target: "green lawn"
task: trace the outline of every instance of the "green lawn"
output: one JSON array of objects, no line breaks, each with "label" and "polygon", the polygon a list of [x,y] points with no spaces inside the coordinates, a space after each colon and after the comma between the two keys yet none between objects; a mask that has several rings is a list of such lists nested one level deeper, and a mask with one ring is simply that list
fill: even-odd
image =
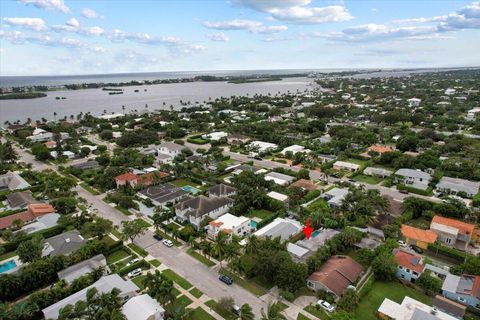
[{"label": "green lawn", "polygon": [[193,182],[193,181],[186,179],[178,179],[172,182],[171,183],[179,187],[183,187],[188,185],[196,187],[198,184]]},{"label": "green lawn", "polygon": [[191,256],[204,264],[209,267],[211,267],[215,265],[215,263],[209,259],[207,258],[195,251],[191,248],[190,247],[187,251],[187,253]]},{"label": "green lawn", "polygon": [[132,255],[124,249],[120,249],[116,251],[107,256],[107,258],[106,259],[108,264],[111,264],[130,256]]},{"label": "green lawn", "polygon": [[375,185],[381,182],[383,179],[378,177],[365,175],[363,174],[359,174],[352,178],[354,179],[354,180],[359,182],[366,183],[370,184]]},{"label": "green lawn", "polygon": [[172,293],[176,296],[174,297],[178,297],[181,293],[179,290],[174,287],[172,289]]},{"label": "green lawn", "polygon": [[10,251],[12,252],[3,253],[5,254],[0,255],[0,261],[2,261],[13,257],[17,255],[15,251]]},{"label": "green lawn", "polygon": [[174,308],[176,307],[180,307],[181,306],[185,308],[192,303],[192,300],[191,300],[187,297],[184,295],[182,295],[179,297],[173,302]]},{"label": "green lawn", "polygon": [[369,160],[364,160],[349,158],[349,159],[345,161],[348,162],[356,164],[361,166],[362,167],[361,169],[365,168],[370,162]]},{"label": "green lawn", "polygon": [[123,235],[120,231],[114,228],[113,228],[111,232],[112,234],[120,240],[122,239]]},{"label": "green lawn", "polygon": [[143,275],[136,277],[131,281],[134,283],[142,290],[145,288],[144,283],[145,278],[146,280],[146,275]]},{"label": "green lawn", "polygon": [[151,265],[155,267],[159,267],[161,264],[161,262],[159,260],[156,259],[148,261]]},{"label": "green lawn", "polygon": [[297,320],[310,320],[309,318],[300,313],[299,313],[297,317]]},{"label": "green lawn", "polygon": [[115,209],[116,209],[122,213],[128,216],[132,215],[132,213],[127,209],[121,206],[117,205],[116,207],[115,205]]},{"label": "green lawn", "polygon": [[205,303],[205,305],[206,305],[212,309],[226,320],[234,320],[238,317],[231,312],[225,310],[219,306],[217,302],[213,300],[210,300]]},{"label": "green lawn", "polygon": [[167,229],[170,230],[177,230],[181,228],[181,226],[174,222],[172,222],[167,225],[166,226]]},{"label": "green lawn", "polygon": [[262,209],[253,209],[255,210],[251,210],[248,214],[248,217],[257,217],[263,220],[264,219],[268,218],[274,214],[274,213],[268,210]]},{"label": "green lawn", "polygon": [[318,199],[311,203],[307,206],[307,210],[311,211],[315,211],[320,209],[324,209],[328,208],[328,205],[325,199],[321,198]]},{"label": "green lawn", "polygon": [[80,186],[86,190],[93,195],[99,195],[100,193],[100,192],[86,184],[87,183],[80,183]]},{"label": "green lawn", "polygon": [[229,271],[222,268],[220,271],[221,274],[226,275],[227,275],[232,278],[234,282],[257,296],[261,296],[267,293],[267,289],[263,287],[252,281],[245,280],[232,273]]},{"label": "green lawn", "polygon": [[145,250],[133,243],[129,244],[128,243],[128,247],[132,250],[138,254],[143,257],[145,257],[149,254]]},{"label": "green lawn", "polygon": [[146,221],[142,219],[138,219],[136,220],[140,220],[143,227],[148,228],[152,226],[151,224]]},{"label": "green lawn", "polygon": [[167,269],[162,272],[166,277],[175,282],[180,286],[185,289],[188,290],[193,287],[193,285],[185,279],[173,271],[169,269]]},{"label": "green lawn", "polygon": [[277,306],[278,304],[281,310],[282,311],[283,311],[288,308],[288,307],[289,306],[284,303],[279,301],[278,303],[277,301]]},{"label": "green lawn", "polygon": [[[305,306],[304,310],[320,319],[330,319],[330,315],[327,314],[324,310],[313,305],[310,305],[306,307]],[[370,320],[373,319],[372,317]],[[357,320],[356,318],[355,320]]]},{"label": "green lawn", "polygon": [[209,314],[204,310],[200,307],[195,308],[197,309],[191,310],[193,311],[189,314],[188,318],[192,320],[215,320],[215,318]]},{"label": "green lawn", "polygon": [[360,302],[355,312],[356,318],[358,320],[369,320],[374,318],[377,310],[385,298],[387,298],[398,303],[401,303],[404,297],[407,296],[422,302],[428,305],[432,305],[432,299],[421,292],[409,287],[408,287],[397,281],[389,282],[382,282],[376,281],[369,292],[364,295],[360,300]]},{"label": "green lawn", "polygon": [[107,247],[108,247],[114,244],[116,241],[111,238],[110,236],[106,235],[107,236],[103,237],[101,241],[107,245]]},{"label": "green lawn", "polygon": [[198,289],[194,287],[189,291],[190,293],[190,295],[191,293],[194,297],[199,298],[203,295],[203,292],[202,292]]}]

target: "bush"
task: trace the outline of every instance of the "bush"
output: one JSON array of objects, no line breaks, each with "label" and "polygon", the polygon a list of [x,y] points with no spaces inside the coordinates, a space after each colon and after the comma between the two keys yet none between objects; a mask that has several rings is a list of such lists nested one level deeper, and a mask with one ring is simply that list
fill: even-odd
[{"label": "bush", "polygon": [[129,266],[127,266],[123,268],[117,272],[120,276],[124,276],[130,272],[138,268],[150,268],[150,264],[144,260],[139,260],[141,261],[136,262]]},{"label": "bush", "polygon": [[415,188],[401,184],[398,184],[397,187],[398,190],[406,190],[409,192],[417,194],[426,196],[430,196],[432,193],[432,188],[430,187],[426,189],[428,190],[423,190]]},{"label": "bush", "polygon": [[284,298],[286,300],[290,302],[294,302],[293,301],[295,298],[294,294],[286,290],[281,290],[280,292],[280,296]]},{"label": "bush", "polygon": [[438,253],[437,252],[441,254],[457,260],[460,262],[464,261],[466,256],[474,257],[474,256],[462,251],[452,248],[440,245],[441,244],[436,243],[434,244],[429,244],[428,246],[428,250],[434,253]]}]

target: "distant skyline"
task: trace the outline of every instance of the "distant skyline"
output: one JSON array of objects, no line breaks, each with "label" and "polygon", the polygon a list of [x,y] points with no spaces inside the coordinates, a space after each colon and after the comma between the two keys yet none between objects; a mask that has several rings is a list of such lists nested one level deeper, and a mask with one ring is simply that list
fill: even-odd
[{"label": "distant skyline", "polygon": [[20,0],[1,0],[0,5],[0,75],[69,75],[146,72],[276,69],[391,68],[458,67],[480,66],[480,2],[464,1],[315,1],[311,0],[147,1]]}]

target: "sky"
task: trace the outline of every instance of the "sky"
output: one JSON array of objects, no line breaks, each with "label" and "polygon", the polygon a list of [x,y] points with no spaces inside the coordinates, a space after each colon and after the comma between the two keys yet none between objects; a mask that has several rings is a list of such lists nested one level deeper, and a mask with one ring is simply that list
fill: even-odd
[{"label": "sky", "polygon": [[480,2],[431,0],[371,1],[261,0],[196,0],[158,1],[98,0],[94,1],[72,0],[0,0],[0,76],[15,75],[66,75],[141,72],[275,69],[390,68],[449,67],[480,66]]}]

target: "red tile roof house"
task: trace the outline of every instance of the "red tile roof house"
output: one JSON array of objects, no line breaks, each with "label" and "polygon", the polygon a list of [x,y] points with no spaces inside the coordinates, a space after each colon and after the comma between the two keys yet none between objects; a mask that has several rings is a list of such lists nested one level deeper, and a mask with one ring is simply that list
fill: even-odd
[{"label": "red tile roof house", "polygon": [[393,252],[395,260],[398,266],[397,269],[396,276],[401,280],[414,283],[423,272],[426,265],[423,262],[422,257],[412,252],[408,252],[400,249],[395,249]]},{"label": "red tile roof house", "polygon": [[337,298],[341,296],[348,286],[353,284],[358,278],[363,271],[363,267],[358,262],[347,256],[333,256],[323,264],[318,271],[311,274],[307,280],[307,287],[315,291],[323,290],[329,293],[333,293]]},{"label": "red tile roof house", "polygon": [[[128,183],[132,188],[134,188],[138,185],[144,186],[148,186],[152,184],[154,181],[155,173],[150,172],[143,175],[137,175],[131,172],[128,172],[123,174],[116,177],[115,176],[115,180],[117,187],[122,186]],[[161,178],[168,176],[168,173],[160,172],[158,172],[158,176]]]},{"label": "red tile roof house", "polygon": [[19,220],[23,222],[23,223],[27,223],[37,219],[39,217],[51,213],[55,212],[55,209],[51,205],[43,203],[39,203],[35,204],[31,204],[27,206],[27,211],[25,211],[0,218],[0,230],[10,228],[15,220]]}]

